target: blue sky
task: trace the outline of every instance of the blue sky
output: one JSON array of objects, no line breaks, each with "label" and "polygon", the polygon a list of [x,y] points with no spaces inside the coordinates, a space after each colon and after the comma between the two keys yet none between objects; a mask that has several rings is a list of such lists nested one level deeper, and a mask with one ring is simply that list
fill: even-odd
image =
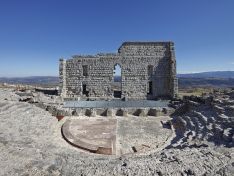
[{"label": "blue sky", "polygon": [[175,42],[178,73],[224,70],[234,70],[234,0],[82,0],[2,0],[0,3],[0,76],[13,76],[58,75],[58,61],[60,57],[67,58],[75,54],[95,54],[101,52],[116,52],[123,41],[165,41],[169,40]]}]

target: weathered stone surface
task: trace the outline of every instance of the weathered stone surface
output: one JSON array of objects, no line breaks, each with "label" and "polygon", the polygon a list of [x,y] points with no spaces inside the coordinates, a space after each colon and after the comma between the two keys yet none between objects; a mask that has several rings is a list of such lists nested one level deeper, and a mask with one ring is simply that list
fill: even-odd
[{"label": "weathered stone surface", "polygon": [[172,120],[175,131],[177,136],[183,136],[181,141],[181,138],[175,139],[173,143],[173,147],[181,148],[191,146],[199,147],[202,145],[207,145],[206,142],[208,141],[214,143],[214,145],[218,146],[222,145],[230,148],[234,146],[234,142],[233,138],[234,132],[234,120],[232,115],[230,111],[231,106],[226,107],[226,101],[230,102],[234,99],[230,96],[232,91],[228,93],[224,92],[219,92],[215,93],[211,96],[207,97],[198,97],[194,96],[185,98],[183,101],[183,105],[176,109],[175,113],[172,114],[173,120]]},{"label": "weathered stone surface", "polygon": [[116,119],[105,119],[101,118],[103,119],[82,119],[68,120],[63,124],[62,128],[62,132],[63,136],[66,140],[68,142],[74,146],[95,153],[103,154],[114,155],[116,150],[115,148],[116,136]]},{"label": "weathered stone surface", "polygon": [[[61,127],[67,119],[76,119],[76,117],[65,117],[59,121],[48,112],[44,107],[40,108],[26,102],[19,102],[20,96],[15,94],[14,91],[0,89],[0,152],[0,175],[190,175],[222,175],[233,176],[234,166],[234,149],[233,116],[229,116],[229,110],[223,102],[227,99],[218,96],[219,101],[217,105],[225,109],[224,114],[220,114],[210,105],[200,102],[200,105],[191,107],[190,111],[171,117],[181,125],[181,130],[175,128],[174,122],[171,127],[175,129],[174,137],[171,143],[162,144],[163,138],[167,140],[165,133],[161,134],[157,132],[161,127],[160,122],[158,125],[151,122],[162,121],[166,121],[165,117],[152,117],[151,119],[142,117],[117,117],[123,120],[117,125],[117,134],[122,137],[115,140],[121,145],[117,147],[127,150],[117,150],[117,154],[132,152],[120,157],[110,155],[106,156],[88,153],[81,150],[70,145],[62,138],[61,131]],[[47,98],[40,93],[38,99],[43,104],[54,104],[55,99],[50,96]],[[158,148],[154,150],[151,146],[158,146],[153,140],[157,140],[161,143]],[[88,117],[79,117],[86,121]],[[219,126],[223,132],[219,134]],[[186,124],[180,121],[185,120]],[[229,97],[230,101],[234,99]],[[216,129],[218,133],[214,133]],[[168,131],[169,129],[163,128]]]},{"label": "weathered stone surface", "polygon": [[121,66],[122,79],[121,80],[121,98],[127,100],[155,99],[159,97],[174,97],[177,93],[176,64],[174,46],[173,42],[125,42],[119,49],[118,54],[101,54],[93,56],[75,56],[71,59],[65,60],[61,59],[59,68],[60,78],[60,90],[59,92],[62,97],[77,100],[85,100],[89,99],[96,100],[109,100],[114,98],[114,89],[112,85],[114,81],[113,71],[116,64]]}]

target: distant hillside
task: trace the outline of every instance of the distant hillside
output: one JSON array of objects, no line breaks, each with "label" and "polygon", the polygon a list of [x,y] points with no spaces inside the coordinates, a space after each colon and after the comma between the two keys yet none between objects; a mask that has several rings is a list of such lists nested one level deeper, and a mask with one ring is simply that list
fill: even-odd
[{"label": "distant hillside", "polygon": [[234,78],[189,78],[179,77],[178,80],[179,88],[196,87],[208,87],[225,88],[230,87],[234,88]]},{"label": "distant hillside", "polygon": [[53,85],[58,85],[59,81],[59,78],[55,76],[33,76],[29,77],[16,77],[10,78],[4,77],[0,77],[0,83],[18,84],[22,84],[37,85],[48,85],[46,84]]},{"label": "distant hillside", "polygon": [[[234,71],[218,71],[216,72],[205,72],[201,73],[181,74],[176,75],[178,76],[179,88],[194,87],[234,87]],[[55,76],[31,76],[33,77],[28,77],[8,78],[1,78],[0,76],[0,83],[20,84],[37,85],[54,86],[58,86],[59,82],[59,78]],[[121,77],[119,76],[114,77],[115,81],[119,82],[121,81]]]},{"label": "distant hillside", "polygon": [[115,76],[114,79],[115,82],[121,82],[121,76]]},{"label": "distant hillside", "polygon": [[182,74],[178,74],[177,77],[179,78],[183,77],[181,78],[234,78],[234,71],[215,71],[213,72],[206,72],[196,73]]},{"label": "distant hillside", "polygon": [[198,73],[182,74],[178,74],[177,76],[178,78],[179,88],[196,87],[216,87],[221,88],[230,87],[234,87],[234,71],[217,71],[213,72],[204,72]]}]

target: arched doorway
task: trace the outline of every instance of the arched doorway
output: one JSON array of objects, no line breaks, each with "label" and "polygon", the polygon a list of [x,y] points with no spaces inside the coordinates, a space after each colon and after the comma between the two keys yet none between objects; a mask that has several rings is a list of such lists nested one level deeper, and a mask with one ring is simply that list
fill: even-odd
[{"label": "arched doorway", "polygon": [[122,70],[120,64],[116,64],[114,65],[113,76],[114,80],[112,90],[113,90],[113,94],[114,98],[121,98],[122,90]]}]

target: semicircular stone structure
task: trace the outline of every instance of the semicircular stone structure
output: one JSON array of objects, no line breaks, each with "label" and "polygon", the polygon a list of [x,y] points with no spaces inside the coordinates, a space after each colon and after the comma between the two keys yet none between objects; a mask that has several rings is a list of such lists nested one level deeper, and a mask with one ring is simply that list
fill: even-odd
[{"label": "semicircular stone structure", "polygon": [[117,120],[115,119],[107,119],[109,120],[101,119],[89,119],[91,120],[84,119],[81,119],[77,120],[67,120],[62,127],[62,132],[64,139],[72,145],[77,147],[88,151],[94,153],[105,154],[110,155],[114,155],[116,150],[115,151],[116,133],[116,126]]},{"label": "semicircular stone structure", "polygon": [[65,140],[72,145],[79,148],[92,153],[102,154],[109,155],[121,155],[137,153],[144,153],[149,151],[161,149],[171,141],[173,134],[173,130],[168,126],[163,124],[163,121],[168,120],[167,117],[154,117],[140,118],[132,116],[127,117],[129,118],[124,117],[114,118],[95,118],[85,119],[83,118],[69,119],[63,124],[62,129],[62,134]]}]

